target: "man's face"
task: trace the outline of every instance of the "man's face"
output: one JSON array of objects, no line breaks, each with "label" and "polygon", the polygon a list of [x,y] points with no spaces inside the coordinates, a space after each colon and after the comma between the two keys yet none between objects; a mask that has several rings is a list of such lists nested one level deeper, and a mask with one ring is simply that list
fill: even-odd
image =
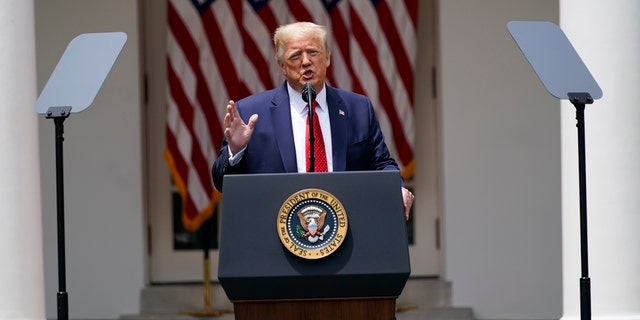
[{"label": "man's face", "polygon": [[301,92],[305,83],[310,82],[316,90],[320,90],[326,79],[326,71],[330,64],[330,53],[325,51],[321,41],[317,38],[305,38],[301,37],[292,39],[287,43],[284,49],[284,54],[281,61],[277,61],[281,70],[288,82],[296,91]]}]

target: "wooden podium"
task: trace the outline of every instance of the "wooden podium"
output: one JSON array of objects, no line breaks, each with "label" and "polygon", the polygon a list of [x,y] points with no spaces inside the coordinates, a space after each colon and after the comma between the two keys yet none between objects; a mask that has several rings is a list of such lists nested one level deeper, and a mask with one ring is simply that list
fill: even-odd
[{"label": "wooden podium", "polygon": [[[401,178],[397,171],[350,172],[289,174],[225,175],[221,215],[221,224],[218,278],[229,299],[233,302],[236,320],[253,319],[298,319],[318,316],[333,319],[395,319],[395,301],[402,291],[410,273],[409,255],[401,194]],[[284,246],[278,234],[277,223],[282,206],[293,194],[306,189],[322,190],[328,192],[341,202],[348,220],[347,235],[336,250],[327,256],[316,259],[306,259],[291,252]]]},{"label": "wooden podium", "polygon": [[284,300],[242,301],[234,302],[234,311],[236,320],[260,319],[267,320],[295,320],[313,318],[316,314],[321,318],[336,320],[353,320],[357,319],[378,320],[384,320],[395,319],[395,301],[397,297],[390,297],[386,298],[378,297],[370,298],[332,298],[318,299]]}]

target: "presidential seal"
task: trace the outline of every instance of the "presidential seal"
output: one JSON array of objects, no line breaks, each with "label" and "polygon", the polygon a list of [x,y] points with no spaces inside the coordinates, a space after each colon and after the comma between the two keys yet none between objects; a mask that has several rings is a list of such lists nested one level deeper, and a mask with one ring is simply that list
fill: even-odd
[{"label": "presidential seal", "polygon": [[328,256],[337,250],[344,241],[347,233],[348,224],[347,215],[344,208],[338,199],[328,192],[318,189],[304,189],[294,193],[285,201],[278,212],[277,223],[277,232],[282,243],[292,254],[305,259],[319,259]]}]

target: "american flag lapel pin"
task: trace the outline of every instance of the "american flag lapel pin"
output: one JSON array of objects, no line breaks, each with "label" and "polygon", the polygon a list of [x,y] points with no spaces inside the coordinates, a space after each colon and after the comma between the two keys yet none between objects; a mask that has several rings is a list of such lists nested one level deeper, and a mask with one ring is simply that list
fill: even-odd
[{"label": "american flag lapel pin", "polygon": [[344,116],[345,114],[345,112],[341,109],[339,109],[339,114],[340,116]]}]

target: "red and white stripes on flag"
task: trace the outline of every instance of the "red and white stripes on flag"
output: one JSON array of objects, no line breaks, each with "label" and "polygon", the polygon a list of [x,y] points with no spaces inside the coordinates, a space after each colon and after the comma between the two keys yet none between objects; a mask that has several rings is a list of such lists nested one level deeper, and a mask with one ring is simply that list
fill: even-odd
[{"label": "red and white stripes on flag", "polygon": [[417,47],[416,36],[418,0],[222,0],[168,0],[167,56],[167,139],[165,157],[175,183],[183,199],[183,222],[186,229],[197,230],[204,221],[210,217],[218,197],[212,183],[210,168],[220,147],[223,136],[222,124],[228,99],[238,100],[253,93],[276,87],[284,81],[275,61],[272,34],[279,25],[297,21],[310,21],[327,26],[330,31],[331,66],[328,71],[328,81],[331,86],[364,94],[371,99],[391,153],[401,167],[406,179],[414,173],[414,70]]}]

